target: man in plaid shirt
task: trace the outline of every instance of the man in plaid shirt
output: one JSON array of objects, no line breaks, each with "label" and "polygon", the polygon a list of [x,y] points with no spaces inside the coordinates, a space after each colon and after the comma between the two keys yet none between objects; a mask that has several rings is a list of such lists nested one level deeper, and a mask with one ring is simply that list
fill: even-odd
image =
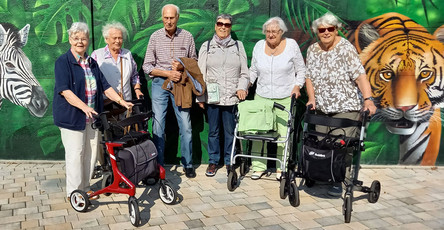
[{"label": "man in plaid shirt", "polygon": [[188,178],[192,178],[196,176],[192,163],[192,130],[190,116],[190,109],[185,109],[175,105],[174,96],[170,93],[162,88],[164,81],[168,79],[174,82],[179,82],[184,68],[175,58],[185,57],[197,59],[194,40],[191,33],[176,26],[179,18],[179,9],[176,5],[168,4],[162,8],[162,19],[164,27],[154,32],[151,36],[148,44],[144,62],[142,67],[145,73],[149,75],[152,80],[152,109],[154,114],[153,125],[153,140],[158,151],[158,161],[162,166],[164,162],[165,134],[165,118],[169,100],[172,101],[180,132],[181,144],[181,159],[185,173]]}]

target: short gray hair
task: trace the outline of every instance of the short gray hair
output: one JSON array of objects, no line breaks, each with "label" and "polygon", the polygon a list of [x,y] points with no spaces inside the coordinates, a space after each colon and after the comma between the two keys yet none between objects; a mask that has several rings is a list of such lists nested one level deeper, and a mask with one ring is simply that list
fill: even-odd
[{"label": "short gray hair", "polygon": [[263,24],[262,33],[265,34],[266,34],[266,27],[267,27],[271,24],[277,24],[279,27],[283,32],[284,33],[288,31],[288,30],[283,20],[279,17],[273,17],[269,19]]},{"label": "short gray hair", "polygon": [[89,37],[89,28],[87,24],[83,22],[74,22],[71,26],[69,30],[67,31],[69,36],[71,37],[73,35],[79,32],[83,32],[84,33]]},{"label": "short gray hair", "polygon": [[109,23],[108,23],[103,26],[102,29],[102,36],[106,39],[109,35],[109,30],[112,29],[116,29],[121,31],[122,32],[122,36],[124,40],[126,39],[127,35],[127,29],[119,22],[114,21]]},{"label": "short gray hair", "polygon": [[227,19],[231,22],[230,23],[234,22],[232,20],[232,15],[228,14],[221,14],[217,16],[216,21],[216,22],[220,19]]},{"label": "short gray hair", "polygon": [[162,9],[162,13],[161,13],[163,17],[164,8],[165,9],[167,7],[174,7],[176,10],[176,16],[179,16],[180,12],[180,10],[178,6],[173,4],[167,4],[163,6]]},{"label": "short gray hair", "polygon": [[316,35],[319,26],[333,26],[337,28],[340,28],[342,25],[336,16],[329,12],[327,12],[327,13],[312,22],[312,30]]}]

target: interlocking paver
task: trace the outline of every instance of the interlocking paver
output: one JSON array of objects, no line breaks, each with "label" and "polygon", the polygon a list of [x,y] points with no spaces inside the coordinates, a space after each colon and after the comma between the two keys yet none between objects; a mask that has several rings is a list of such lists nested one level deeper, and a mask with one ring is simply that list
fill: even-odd
[{"label": "interlocking paver", "polygon": [[[343,199],[333,199],[326,195],[329,185],[320,183],[309,189],[302,185],[299,192],[301,205],[296,208],[290,205],[288,199],[279,199],[279,182],[274,179],[274,174],[257,181],[251,180],[248,175],[240,181],[240,185],[232,192],[227,191],[225,170],[221,169],[213,178],[204,176],[206,165],[201,165],[196,169],[198,176],[190,180],[181,173],[181,167],[166,167],[168,182],[178,190],[179,199],[176,205],[165,205],[159,200],[158,185],[145,187],[141,186],[136,189],[136,197],[140,200],[139,208],[141,220],[141,229],[217,229],[221,230],[238,229],[406,229],[440,229],[444,224],[444,179],[440,173],[441,167],[434,171],[429,167],[364,166],[360,173],[360,178],[366,185],[370,185],[372,180],[378,180],[382,183],[380,200],[374,204],[368,204],[366,193],[354,192],[353,209],[351,223],[345,225],[342,214]],[[128,195],[114,194],[108,197],[103,195],[98,201],[93,201],[90,209],[85,213],[77,213],[66,200],[64,163],[45,163],[0,163],[0,229],[135,229],[129,221],[128,208]],[[100,179],[94,179],[92,189],[100,189]]]},{"label": "interlocking paver", "polygon": [[205,225],[206,226],[214,226],[228,223],[227,219],[226,219],[222,216],[214,216],[216,217],[212,217],[201,219],[201,220]]}]

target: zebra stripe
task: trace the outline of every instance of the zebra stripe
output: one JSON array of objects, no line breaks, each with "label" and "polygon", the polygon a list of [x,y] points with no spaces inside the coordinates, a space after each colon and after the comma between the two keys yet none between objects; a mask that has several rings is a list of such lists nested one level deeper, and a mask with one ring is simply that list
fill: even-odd
[{"label": "zebra stripe", "polygon": [[3,98],[7,99],[14,104],[27,108],[32,115],[40,117],[44,115],[48,106],[49,102],[40,84],[32,73],[32,65],[30,61],[21,49],[26,43],[29,29],[29,25],[27,25],[19,32],[12,24],[4,23],[0,25],[0,109]]}]

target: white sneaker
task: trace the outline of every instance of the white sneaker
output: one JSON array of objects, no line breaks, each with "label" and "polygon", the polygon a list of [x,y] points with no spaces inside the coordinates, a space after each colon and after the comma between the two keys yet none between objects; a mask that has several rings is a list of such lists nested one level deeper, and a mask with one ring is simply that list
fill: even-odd
[{"label": "white sneaker", "polygon": [[261,178],[265,173],[264,171],[256,171],[251,175],[251,179],[253,180],[257,180]]},{"label": "white sneaker", "polygon": [[277,171],[276,174],[276,180],[280,181],[281,179],[281,175],[282,175],[281,171]]}]

